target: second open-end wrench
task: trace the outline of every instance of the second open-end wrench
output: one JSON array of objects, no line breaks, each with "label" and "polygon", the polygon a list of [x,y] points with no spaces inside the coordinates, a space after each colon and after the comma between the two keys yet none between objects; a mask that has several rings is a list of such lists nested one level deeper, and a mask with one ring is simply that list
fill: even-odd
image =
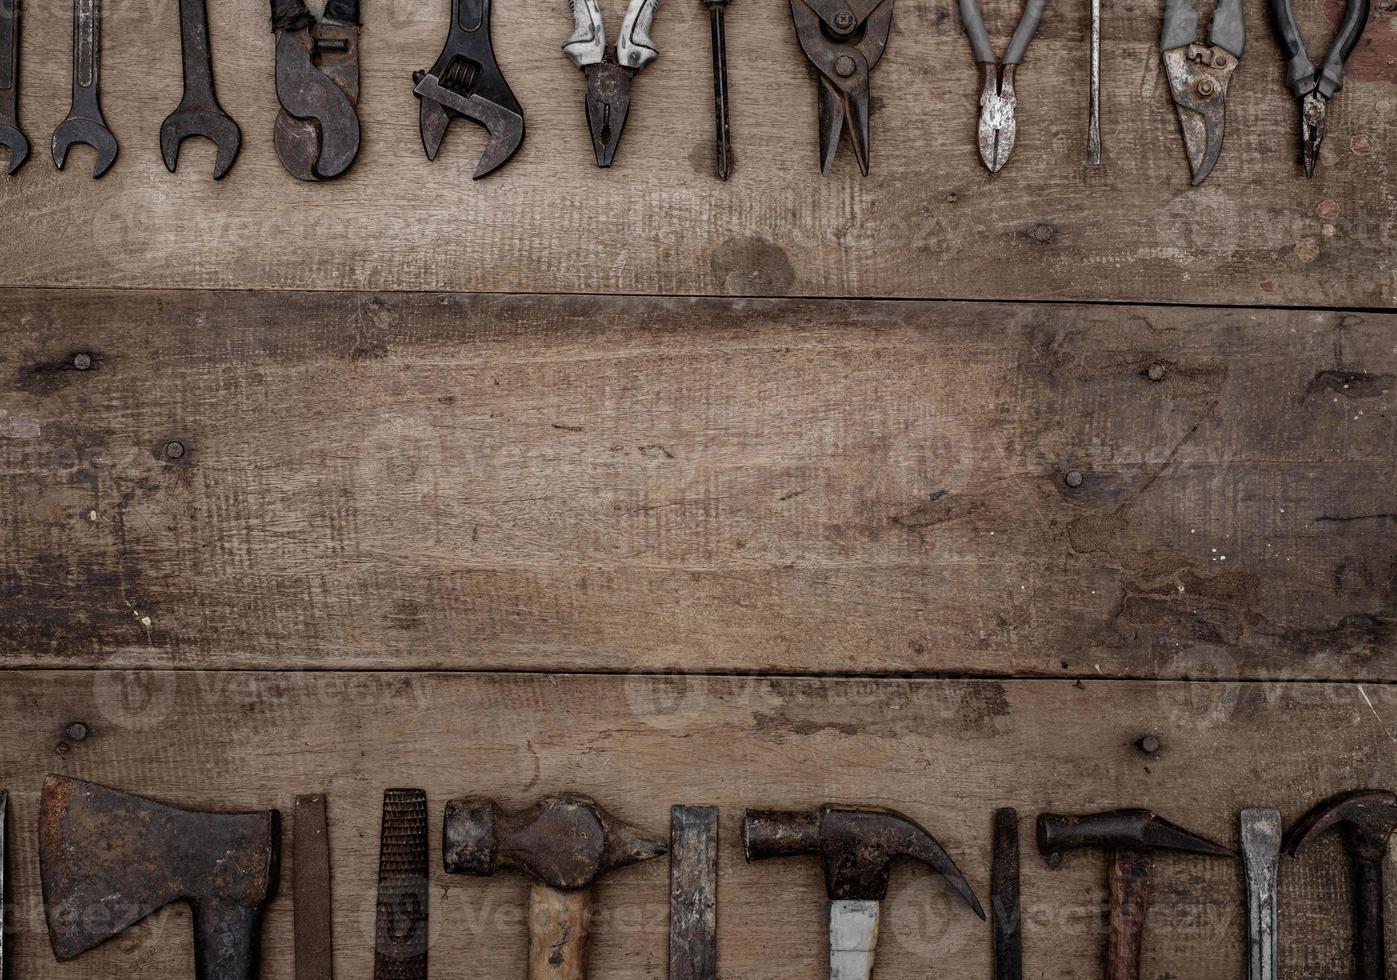
[{"label": "second open-end wrench", "polygon": [[179,0],[183,70],[183,97],[176,109],[165,119],[160,132],[160,146],[165,165],[171,173],[175,173],[182,141],[193,136],[201,136],[213,141],[217,150],[213,178],[217,181],[227,174],[240,151],[241,135],[238,125],[222,108],[216,97],[213,81],[206,7],[205,0]]},{"label": "second open-end wrench", "polygon": [[9,149],[8,174],[14,175],[29,156],[29,143],[18,124],[19,27],[20,0],[0,0],[0,145]]},{"label": "second open-end wrench", "polygon": [[117,139],[105,123],[100,106],[100,80],[101,0],[74,0],[74,18],[72,104],[68,115],[55,130],[52,137],[52,156],[58,169],[63,170],[70,147],[77,142],[87,144],[96,151],[97,158],[93,173],[93,179],[102,177],[115,161],[118,151]]}]

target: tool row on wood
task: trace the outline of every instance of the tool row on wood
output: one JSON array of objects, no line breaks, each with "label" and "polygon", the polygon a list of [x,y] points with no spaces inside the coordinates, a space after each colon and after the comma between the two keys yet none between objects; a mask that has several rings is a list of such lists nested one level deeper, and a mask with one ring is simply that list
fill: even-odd
[{"label": "tool row on wood", "polygon": [[[276,45],[275,85],[281,107],[273,132],[278,157],[291,175],[309,181],[334,178],[348,170],[359,150],[359,0],[329,0],[317,19],[300,0],[270,0]],[[895,0],[790,0],[797,38],[818,80],[820,170],[828,175],[845,132],[864,175],[870,170],[870,75],[888,44]],[[485,127],[490,137],[473,174],[477,180],[504,165],[524,141],[524,113],[495,60],[489,34],[490,0],[453,0],[446,46],[432,68],[414,73],[423,148],[434,161],[452,118],[467,118]],[[1246,45],[1242,0],[1219,0],[1206,43],[1191,0],[1166,0],[1160,46],[1195,186],[1208,176],[1222,153],[1227,89]],[[587,76],[586,115],[598,167],[611,166],[628,116],[633,78],[659,55],[649,32],[659,0],[631,0],[614,46],[608,45],[598,0],[571,0],[574,27],[562,51]],[[226,175],[240,150],[241,130],[215,96],[205,0],[179,0],[184,82],[183,99],[159,130],[162,158],[173,173],[182,141],[194,135],[210,139],[217,148],[213,179]],[[1287,61],[1287,84],[1300,105],[1302,162],[1312,176],[1325,132],[1326,105],[1342,87],[1344,64],[1366,28],[1371,0],[1349,0],[1345,17],[1320,68],[1311,62],[1288,0],[1269,0],[1274,27]],[[1003,59],[995,54],[977,0],[959,0],[961,15],[981,77],[978,141],[982,162],[993,173],[1005,166],[1016,139],[1014,76],[1042,19],[1047,0],[1029,0]],[[52,159],[61,170],[71,145],[85,143],[97,151],[94,177],[102,176],[116,160],[118,144],[100,108],[101,0],[74,0],[72,107],[52,136]],[[19,0],[0,2],[0,145],[9,148],[9,174],[14,174],[28,157],[29,145],[17,120]],[[726,180],[731,162],[724,10],[729,0],[702,0],[710,10],[714,71],[717,174]],[[1092,0],[1088,160],[1100,163],[1100,0]]]},{"label": "tool row on wood", "polygon": [[[44,908],[53,951],[60,962],[75,958],[171,903],[185,901],[193,908],[197,975],[204,980],[252,980],[258,974],[260,919],[278,884],[280,822],[279,812],[213,813],[184,809],[69,778],[49,775],[42,789],[38,839]],[[441,831],[443,867],[447,873],[482,876],[513,869],[531,878],[528,976],[533,980],[584,980],[587,965],[594,882],[608,872],[670,853],[670,980],[716,980],[718,809],[710,806],[674,806],[669,844],[621,821],[587,797],[566,794],[511,813],[482,798],[448,801]],[[936,871],[982,920],[986,915],[970,884],[935,837],[912,819],[889,809],[827,805],[809,811],[747,810],[742,821],[742,844],[747,861],[813,854],[823,862],[828,902],[830,980],[868,980],[873,969],[880,914],[894,862],[910,858]],[[1360,789],[1324,800],[1283,835],[1279,811],[1251,808],[1240,812],[1240,852],[1248,885],[1248,980],[1277,980],[1277,875],[1281,849],[1295,856],[1328,830],[1343,829],[1355,872],[1356,972],[1358,980],[1384,980],[1383,863],[1397,818],[1397,794]],[[1073,849],[1102,849],[1109,853],[1110,924],[1106,964],[1108,980],[1139,980],[1152,854],[1167,851],[1230,859],[1236,853],[1143,809],[1080,815],[1041,813],[1037,819],[1037,847],[1053,868]],[[425,980],[428,974],[428,798],[420,789],[388,789],[383,800],[375,939],[374,980]],[[297,797],[294,822],[294,930],[297,980],[329,980],[331,956],[331,870],[325,795]],[[1008,807],[995,813],[991,883],[994,974],[997,980],[1022,978],[1018,814]],[[5,795],[0,792],[0,849],[4,841]]]}]

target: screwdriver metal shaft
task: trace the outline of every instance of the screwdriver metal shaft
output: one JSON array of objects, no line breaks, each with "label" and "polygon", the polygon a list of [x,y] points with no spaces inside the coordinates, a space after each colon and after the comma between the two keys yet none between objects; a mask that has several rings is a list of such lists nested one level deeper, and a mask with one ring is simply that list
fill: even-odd
[{"label": "screwdriver metal shaft", "polygon": [[710,12],[712,44],[716,133],[715,147],[717,175],[720,180],[728,180],[731,164],[730,133],[728,107],[726,52],[724,14],[730,0],[701,0]]},{"label": "screwdriver metal shaft", "polygon": [[1092,0],[1091,46],[1090,57],[1090,77],[1088,151],[1088,161],[1093,166],[1099,166],[1101,161],[1100,106],[1100,53],[1101,31],[1101,0]]}]

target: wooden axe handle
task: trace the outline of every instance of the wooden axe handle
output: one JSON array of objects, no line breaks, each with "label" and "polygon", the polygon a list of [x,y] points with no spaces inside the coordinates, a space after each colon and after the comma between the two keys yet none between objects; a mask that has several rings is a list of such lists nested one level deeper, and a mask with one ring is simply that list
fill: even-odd
[{"label": "wooden axe handle", "polygon": [[528,980],[585,980],[588,962],[592,900],[592,888],[564,891],[535,882],[530,891]]},{"label": "wooden axe handle", "polygon": [[1149,878],[1151,859],[1148,853],[1129,851],[1118,851],[1114,856],[1110,871],[1110,930],[1107,963],[1107,980],[1140,980],[1142,936],[1148,905]]}]

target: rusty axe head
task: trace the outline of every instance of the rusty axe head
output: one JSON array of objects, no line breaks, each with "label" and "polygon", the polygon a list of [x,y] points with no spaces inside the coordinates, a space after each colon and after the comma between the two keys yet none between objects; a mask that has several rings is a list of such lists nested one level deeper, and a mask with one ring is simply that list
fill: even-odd
[{"label": "rusty axe head", "polygon": [[278,867],[279,817],[276,811],[230,814],[186,810],[52,774],[44,782],[41,804],[39,853],[44,904],[52,948],[57,959],[65,962],[91,949],[172,902],[188,901],[194,915],[196,976],[201,980],[250,980],[257,975],[259,927],[263,908],[275,891]]}]

